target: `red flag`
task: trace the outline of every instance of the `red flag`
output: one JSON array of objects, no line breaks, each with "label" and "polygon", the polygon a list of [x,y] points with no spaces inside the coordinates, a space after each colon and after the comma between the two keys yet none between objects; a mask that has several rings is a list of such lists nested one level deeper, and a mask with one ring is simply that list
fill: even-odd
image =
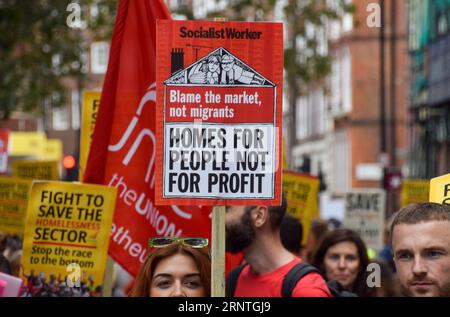
[{"label": "red flag", "polygon": [[156,91],[155,87],[156,73],[156,19],[170,19],[170,15],[162,0],[121,0],[119,4],[110,52],[109,64],[103,88],[99,110],[84,179],[88,183],[107,184],[118,188],[116,208],[111,234],[109,254],[131,274],[135,276],[148,254],[147,242],[150,236],[197,236],[210,237],[211,225],[211,208],[171,206],[154,206],[155,169],[155,112]]}]

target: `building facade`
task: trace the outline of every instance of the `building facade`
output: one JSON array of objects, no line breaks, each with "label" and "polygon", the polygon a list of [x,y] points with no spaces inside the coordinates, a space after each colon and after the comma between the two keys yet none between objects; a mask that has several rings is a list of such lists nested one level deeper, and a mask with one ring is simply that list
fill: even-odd
[{"label": "building facade", "polygon": [[411,76],[410,111],[412,120],[410,128],[410,143],[409,170],[411,177],[428,179],[440,175],[448,173],[450,168],[450,35],[450,0],[408,0],[408,7],[409,34],[408,41],[411,60]]},{"label": "building facade", "polygon": [[[323,181],[321,197],[321,212],[324,217],[341,217],[344,208],[343,195],[348,190],[358,188],[383,188],[384,169],[395,164],[399,169],[405,166],[407,150],[407,119],[408,60],[406,34],[406,18],[403,1],[396,1],[396,18],[391,20],[392,1],[386,1],[385,14],[385,78],[384,82],[386,111],[385,125],[380,123],[380,28],[368,23],[369,14],[368,10],[373,1],[360,0],[354,1],[355,13],[344,15],[342,21],[329,23],[327,30],[327,38],[331,40],[328,52],[333,57],[332,70],[327,81],[308,87],[306,94],[297,100],[297,136],[296,145],[293,150],[293,167],[321,177]],[[392,28],[392,21],[396,22],[395,73],[391,73],[390,55]],[[382,146],[381,141],[382,129],[385,135],[385,153],[381,152]],[[393,82],[395,90],[395,101],[389,100]],[[395,111],[395,120],[390,116],[393,103]],[[395,133],[392,134],[391,126],[395,126]],[[395,75],[395,80],[391,82],[391,75]]]}]

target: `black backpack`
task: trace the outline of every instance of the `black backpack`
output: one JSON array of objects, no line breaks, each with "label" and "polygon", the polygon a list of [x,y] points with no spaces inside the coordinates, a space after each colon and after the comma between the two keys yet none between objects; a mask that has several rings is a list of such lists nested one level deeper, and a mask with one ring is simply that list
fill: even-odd
[{"label": "black backpack", "polygon": [[[315,272],[320,274],[319,270],[313,266],[307,263],[304,262],[297,264],[288,272],[284,278],[282,286],[282,297],[291,297],[292,293],[296,286],[299,280],[308,274]],[[243,269],[247,264],[242,264],[232,270],[229,274],[226,281],[226,293],[227,297],[234,297],[234,294],[238,278],[240,274]],[[357,295],[351,292],[344,289],[341,284],[336,281],[332,280],[332,281],[327,282],[327,286],[334,297],[357,297]]]}]

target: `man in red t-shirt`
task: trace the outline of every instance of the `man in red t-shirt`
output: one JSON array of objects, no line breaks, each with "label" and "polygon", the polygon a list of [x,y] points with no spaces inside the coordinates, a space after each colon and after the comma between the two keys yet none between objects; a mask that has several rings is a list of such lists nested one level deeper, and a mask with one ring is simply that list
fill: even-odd
[{"label": "man in red t-shirt", "polygon": [[[286,212],[287,204],[284,195],[281,206],[226,206],[226,245],[227,251],[232,253],[243,252],[247,264],[239,275],[234,292],[234,297],[280,297],[284,278],[291,268],[303,261],[293,255],[283,247],[280,236],[280,230],[281,222]],[[332,296],[323,278],[317,273],[310,273],[302,278],[297,284],[292,293],[292,297],[328,297]]]}]

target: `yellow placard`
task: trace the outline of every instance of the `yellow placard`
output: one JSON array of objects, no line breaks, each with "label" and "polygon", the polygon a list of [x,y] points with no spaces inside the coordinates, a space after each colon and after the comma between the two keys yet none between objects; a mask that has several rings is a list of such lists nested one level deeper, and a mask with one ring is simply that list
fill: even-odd
[{"label": "yellow placard", "polygon": [[63,145],[61,139],[47,139],[45,132],[11,132],[10,137],[9,156],[26,156],[35,159],[61,161],[63,154]]},{"label": "yellow placard", "polygon": [[450,205],[450,174],[446,174],[446,175],[438,177],[431,179],[430,184],[430,192],[429,201],[437,203],[442,204]]},{"label": "yellow placard", "polygon": [[44,160],[57,161],[61,161],[63,156],[63,145],[61,140],[59,139],[48,139],[46,142],[45,146],[45,150],[44,155],[40,158]]},{"label": "yellow placard", "polygon": [[17,160],[12,163],[12,172],[13,176],[26,179],[41,180],[59,180],[58,161],[35,161],[21,160]]},{"label": "yellow placard", "polygon": [[430,181],[422,179],[405,179],[402,181],[401,198],[401,208],[405,207],[406,205],[415,203],[424,202],[428,202],[429,198]]},{"label": "yellow placard", "polygon": [[312,222],[314,219],[319,217],[318,198],[318,193],[320,182],[318,178],[303,174],[284,171],[283,174],[283,188],[288,204],[288,213],[300,220],[303,226],[303,242],[305,242]]},{"label": "yellow placard", "polygon": [[288,169],[287,152],[286,147],[287,147],[286,144],[286,140],[284,136],[283,138],[282,148],[283,154],[282,152],[283,166],[283,170],[286,169]]},{"label": "yellow placard", "polygon": [[109,242],[109,237],[114,213],[117,190],[116,188],[97,185],[60,182],[48,182],[36,181],[32,185],[28,207],[24,236],[22,261],[23,267],[21,274],[23,278],[34,272],[38,274],[44,274],[46,279],[52,279],[51,275],[57,276],[69,286],[84,283],[93,289],[102,284],[103,280]]},{"label": "yellow placard", "polygon": [[82,180],[86,165],[93,133],[95,127],[96,119],[99,108],[101,92],[95,91],[83,91],[82,114],[82,122],[80,138],[80,147],[79,170],[79,180]]},{"label": "yellow placard", "polygon": [[9,156],[29,156],[37,158],[41,158],[44,154],[46,149],[46,144],[47,140],[45,132],[11,132],[10,137],[10,141]]},{"label": "yellow placard", "polygon": [[31,181],[22,179],[5,177],[0,177],[0,232],[5,232],[3,233],[22,235],[24,230],[25,220],[30,188],[31,188]]}]

